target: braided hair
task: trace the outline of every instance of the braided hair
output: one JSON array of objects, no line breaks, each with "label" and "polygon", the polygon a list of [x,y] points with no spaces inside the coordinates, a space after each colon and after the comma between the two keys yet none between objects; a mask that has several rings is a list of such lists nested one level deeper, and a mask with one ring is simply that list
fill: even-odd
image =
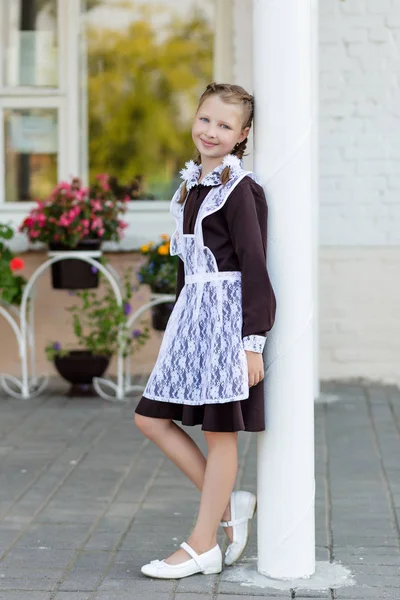
[{"label": "braided hair", "polygon": [[[227,84],[218,84],[214,82],[209,84],[199,99],[199,102],[196,113],[207,98],[213,95],[217,95],[225,102],[231,104],[238,104],[242,106],[243,112],[243,129],[251,126],[254,113],[254,99],[242,86]],[[246,148],[248,139],[247,137],[241,142],[236,144],[231,153],[241,159],[244,155]],[[230,179],[230,166],[224,168],[221,174],[221,181],[223,185]],[[187,195],[187,191],[186,184],[183,184],[181,191],[179,203],[183,203]],[[198,151],[195,161],[196,165],[201,165],[201,156]]]}]

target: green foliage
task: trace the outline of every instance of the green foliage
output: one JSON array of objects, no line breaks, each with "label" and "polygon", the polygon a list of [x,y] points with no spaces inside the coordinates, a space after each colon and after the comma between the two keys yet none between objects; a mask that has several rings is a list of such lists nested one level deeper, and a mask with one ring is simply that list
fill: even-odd
[{"label": "green foliage", "polygon": [[169,183],[183,163],[194,151],[190,132],[192,119],[199,94],[210,80],[212,75],[213,32],[201,12],[193,11],[188,20],[175,17],[170,10],[170,19],[163,28],[151,21],[154,10],[148,6],[137,6],[134,19],[125,30],[99,29],[88,28],[89,155],[91,179],[96,172],[105,171],[125,182],[131,181],[136,175],[142,175],[149,184],[161,194],[170,194]]},{"label": "green foliage", "polygon": [[[19,306],[21,302],[23,291],[27,281],[23,276],[15,275],[10,265],[15,258],[14,254],[2,240],[12,240],[14,233],[11,227],[0,222],[0,299],[7,303]],[[22,265],[24,264],[20,261]]]},{"label": "green foliage", "polygon": [[[104,280],[104,294],[85,289],[74,293],[79,302],[65,310],[71,313],[73,330],[79,347],[89,351],[96,355],[111,355],[118,352],[118,343],[122,344],[124,357],[132,354],[149,339],[149,328],[145,323],[142,330],[134,330],[132,335],[127,326],[129,316],[131,309],[132,285],[132,274],[133,268],[129,267],[124,271],[123,278],[124,285],[123,304],[119,306],[110,283],[109,283],[100,272],[100,280]],[[68,354],[68,349],[61,346],[60,342],[50,342],[45,349],[48,360],[52,361],[57,356],[64,356]]]}]

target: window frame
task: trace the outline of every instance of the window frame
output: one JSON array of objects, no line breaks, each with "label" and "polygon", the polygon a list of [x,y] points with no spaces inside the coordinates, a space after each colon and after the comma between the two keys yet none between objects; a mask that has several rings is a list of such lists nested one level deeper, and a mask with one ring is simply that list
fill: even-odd
[{"label": "window frame", "polygon": [[[77,165],[71,163],[71,157],[78,156],[78,145],[76,141],[78,133],[78,123],[74,123],[74,117],[79,111],[79,106],[75,109],[71,106],[75,99],[79,84],[78,78],[73,79],[77,69],[72,68],[75,56],[71,59],[69,55],[69,48],[72,42],[71,37],[75,33],[73,20],[80,8],[80,0],[57,0],[58,20],[57,26],[58,42],[58,87],[8,86],[4,85],[5,67],[5,47],[4,42],[0,42],[0,211],[24,208],[27,212],[34,206],[34,202],[7,202],[5,195],[5,150],[4,127],[4,109],[35,108],[52,108],[58,111],[58,167],[57,176],[58,180],[68,177]],[[0,40],[4,40],[5,20],[0,18]],[[0,15],[5,14],[5,4],[7,0],[0,0]]]}]

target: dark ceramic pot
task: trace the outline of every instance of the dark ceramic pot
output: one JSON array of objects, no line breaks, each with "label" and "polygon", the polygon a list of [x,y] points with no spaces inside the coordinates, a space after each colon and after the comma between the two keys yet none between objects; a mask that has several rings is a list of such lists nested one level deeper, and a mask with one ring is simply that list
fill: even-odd
[{"label": "dark ceramic pot", "polygon": [[[168,321],[174,307],[175,302],[164,302],[164,303],[156,305],[151,308],[152,320],[152,326],[155,330],[160,331],[165,331]],[[156,295],[161,293],[157,290],[151,288],[152,292]],[[170,293],[169,291],[164,293]]]},{"label": "dark ceramic pot", "polygon": [[74,350],[64,357],[55,357],[54,362],[56,368],[59,374],[67,381],[74,385],[91,385],[93,377],[101,377],[108,367],[111,357],[106,355],[93,355],[90,351],[82,350]]},{"label": "dark ceramic pot", "polygon": [[[76,259],[61,260],[51,265],[52,285],[53,289],[66,289],[71,290],[82,289],[97,288],[99,283],[99,273],[92,265],[82,260]],[[53,251],[88,251],[99,250],[101,246],[101,240],[89,240],[82,240],[76,247],[72,248],[53,242],[49,244],[49,249]]]}]

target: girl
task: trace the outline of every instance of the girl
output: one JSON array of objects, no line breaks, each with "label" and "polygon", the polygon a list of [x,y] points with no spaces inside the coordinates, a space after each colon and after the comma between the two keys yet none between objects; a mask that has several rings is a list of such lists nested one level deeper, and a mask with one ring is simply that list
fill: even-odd
[{"label": "girl", "polygon": [[[183,181],[170,203],[176,222],[176,230],[171,239],[170,253],[181,258],[178,271],[177,300],[166,329],[157,361],[135,413],[135,421],[140,430],[149,438],[183,471],[202,493],[197,521],[187,543],[167,559],[154,561],[142,567],[144,575],[159,578],[180,578],[197,573],[219,573],[222,569],[222,555],[216,538],[221,518],[230,542],[225,555],[225,565],[231,565],[242,555],[247,542],[249,521],[255,512],[256,500],[254,495],[244,491],[232,492],[237,472],[237,431],[264,431],[263,352],[266,333],[272,328],[275,315],[275,298],[266,267],[267,207],[263,189],[256,183],[254,174],[243,171],[241,163],[253,117],[253,97],[238,85],[209,84],[199,102],[192,129],[192,139],[198,151],[197,162],[189,161],[181,172]],[[173,421],[188,425],[202,424],[208,449],[207,460],[189,435]]]}]

